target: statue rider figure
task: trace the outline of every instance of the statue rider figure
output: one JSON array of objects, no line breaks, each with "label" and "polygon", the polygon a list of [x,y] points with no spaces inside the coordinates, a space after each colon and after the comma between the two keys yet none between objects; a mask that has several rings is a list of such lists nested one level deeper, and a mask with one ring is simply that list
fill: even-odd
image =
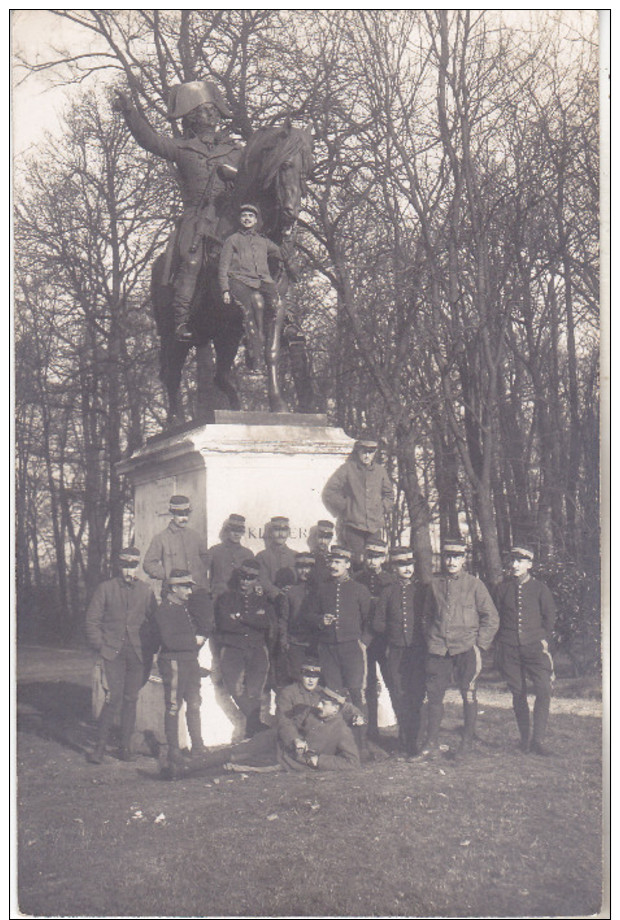
[{"label": "statue rider figure", "polygon": [[132,105],[126,94],[118,92],[113,108],[122,113],[129,129],[138,144],[146,150],[175,164],[183,203],[183,213],[168,244],[163,282],[173,285],[173,304],[176,340],[191,343],[190,310],[200,270],[212,255],[219,253],[222,232],[217,229],[229,196],[229,183],[236,173],[242,150],[225,130],[217,130],[221,120],[233,117],[221,92],[213,82],[198,80],[173,86],[168,103],[168,117],[171,122],[181,118],[183,138],[175,138],[158,134]]}]

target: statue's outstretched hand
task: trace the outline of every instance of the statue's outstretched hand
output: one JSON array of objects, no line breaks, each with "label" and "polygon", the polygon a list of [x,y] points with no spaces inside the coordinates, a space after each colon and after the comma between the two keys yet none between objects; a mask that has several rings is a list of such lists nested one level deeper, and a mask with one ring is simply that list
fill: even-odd
[{"label": "statue's outstretched hand", "polygon": [[224,303],[224,304],[229,305],[231,302],[231,296],[229,292],[227,291],[222,294],[222,299]]}]

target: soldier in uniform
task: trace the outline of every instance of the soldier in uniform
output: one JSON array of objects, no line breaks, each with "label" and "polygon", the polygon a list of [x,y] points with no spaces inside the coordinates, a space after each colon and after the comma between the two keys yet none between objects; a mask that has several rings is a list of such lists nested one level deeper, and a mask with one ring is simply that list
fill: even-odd
[{"label": "soldier in uniform", "polygon": [[[531,547],[521,543],[511,548],[511,560],[512,576],[500,584],[495,595],[500,621],[497,637],[497,664],[504,676],[512,693],[513,707],[521,738],[521,750],[544,756],[550,753],[544,743],[549,714],[552,682],[554,678],[554,667],[549,648],[556,612],[554,600],[548,587],[530,574],[535,554]],[[530,740],[530,712],[527,697],[527,678],[532,681],[535,695],[533,715],[533,732]]]},{"label": "soldier in uniform", "polygon": [[245,559],[237,570],[238,586],[220,594],[215,603],[215,619],[220,655],[221,672],[225,687],[246,718],[246,736],[251,737],[263,728],[260,718],[261,699],[269,670],[269,656],[268,649],[273,643],[277,625],[273,605],[258,586],[259,564],[255,559]]},{"label": "soldier in uniform", "polygon": [[169,592],[157,610],[154,617],[157,628],[159,653],[158,664],[164,687],[165,706],[164,727],[168,749],[168,764],[180,762],[181,755],[179,743],[179,715],[182,704],[186,702],[186,722],[191,741],[192,756],[205,752],[202,736],[200,708],[201,704],[200,689],[201,676],[198,658],[199,650],[212,631],[213,622],[211,617],[202,617],[199,622],[188,604],[195,583],[188,570],[173,569],[168,578]]},{"label": "soldier in uniform", "polygon": [[379,443],[374,437],[365,434],[356,441],[352,455],[329,479],[323,490],[323,500],[327,508],[339,518],[342,530],[341,538],[344,546],[351,550],[354,565],[358,567],[361,563],[366,543],[373,538],[381,538],[386,519],[394,504],[393,489],[384,467],[375,461]]},{"label": "soldier in uniform", "polygon": [[472,752],[477,715],[476,685],[482,666],[481,651],[489,648],[497,631],[499,623],[498,613],[487,589],[479,579],[464,571],[465,543],[459,538],[445,540],[442,546],[443,573],[434,577],[426,594],[423,618],[428,651],[427,668],[428,722],[426,739],[420,755],[426,759],[436,756],[438,749],[438,736],[443,714],[443,701],[446,691],[454,678],[463,698],[464,724],[462,739],[455,756],[459,759]]},{"label": "soldier in uniform", "polygon": [[[368,733],[371,738],[377,739],[379,735],[378,724],[378,702],[380,686],[378,676],[378,667],[387,687],[391,691],[388,670],[386,664],[386,638],[382,635],[375,635],[367,648],[367,678],[365,692],[368,711]],[[371,594],[372,602],[370,621],[372,623],[377,602],[383,591],[397,579],[394,574],[384,570],[388,550],[386,541],[373,537],[365,546],[364,555],[364,568],[353,576],[356,581],[366,586]]]},{"label": "soldier in uniform", "polygon": [[335,526],[333,522],[328,520],[319,520],[316,525],[312,543],[312,554],[315,560],[315,565],[312,574],[312,581],[314,585],[329,580],[330,574],[330,568],[328,560],[330,546],[334,538]]},{"label": "soldier in uniform", "polygon": [[207,566],[211,595],[214,600],[222,593],[232,587],[231,582],[233,573],[245,559],[253,558],[254,554],[248,547],[243,546],[241,542],[246,530],[246,518],[240,514],[232,513],[225,522],[222,529],[222,542],[209,548],[207,555]]},{"label": "soldier in uniform", "polygon": [[423,607],[425,587],[414,580],[414,558],[410,547],[395,547],[390,554],[390,560],[397,577],[381,594],[376,604],[373,627],[386,643],[386,659],[388,674],[388,684],[399,728],[399,745],[405,756],[412,757],[417,753],[417,740],[420,728],[420,718],[426,690],[426,648],[423,629]]},{"label": "soldier in uniform", "polygon": [[287,406],[280,392],[278,377],[278,363],[284,314],[284,305],[280,298],[268,262],[269,258],[285,264],[292,258],[292,243],[290,230],[280,246],[258,232],[258,228],[261,217],[259,208],[254,203],[243,203],[239,210],[240,229],[227,237],[222,248],[219,263],[219,282],[224,304],[230,304],[233,300],[240,305],[244,313],[246,336],[249,345],[250,361],[253,368],[260,369],[263,365],[263,352],[267,370],[269,403],[272,411],[287,411]]},{"label": "soldier in uniform", "polygon": [[[260,582],[263,589],[272,602],[283,593],[283,587],[277,583],[287,581],[291,585],[296,578],[295,565],[295,551],[285,544],[290,535],[290,523],[288,518],[283,516],[273,516],[267,526],[266,539],[266,548],[257,554],[256,558],[260,566]],[[288,569],[288,578],[284,573]]]},{"label": "soldier in uniform", "polygon": [[327,685],[348,688],[353,704],[365,713],[364,689],[366,672],[366,646],[372,638],[370,622],[372,600],[368,589],[350,577],[351,551],[345,547],[335,546],[330,551],[331,576],[329,581],[318,586],[312,598],[309,617],[319,630],[318,653],[323,677]]},{"label": "soldier in uniform", "polygon": [[284,769],[298,772],[349,771],[359,768],[360,760],[353,734],[342,715],[348,703],[345,691],[335,691],[329,688],[321,688],[313,697],[313,706],[300,705],[287,722],[260,733],[249,740],[207,753],[197,762],[162,771],[163,778],[174,779],[193,774],[221,769],[230,772],[271,772]]},{"label": "soldier in uniform", "polygon": [[168,103],[168,117],[172,122],[181,119],[183,138],[158,135],[132,105],[127,95],[119,92],[114,107],[123,114],[128,127],[138,144],[146,150],[175,164],[183,205],[183,213],[169,244],[167,266],[172,266],[174,252],[178,254],[179,266],[173,279],[164,278],[164,283],[173,282],[174,292],[175,337],[180,341],[191,342],[190,309],[200,270],[209,258],[213,246],[219,253],[219,243],[223,234],[221,223],[229,197],[228,184],[236,173],[242,150],[226,131],[217,131],[221,120],[231,118],[232,114],[217,86],[212,82],[197,80],[175,86],[171,91]]},{"label": "soldier in uniform", "polygon": [[[169,502],[169,511],[172,516],[167,528],[154,536],[145,555],[143,565],[144,571],[152,578],[162,581],[161,594],[163,599],[167,592],[167,579],[172,569],[181,569],[189,571],[198,588],[205,594],[208,587],[208,554],[206,540],[196,531],[189,527],[189,517],[191,513],[191,504],[189,498],[183,495],[173,495]],[[193,592],[200,597],[200,591]]]},{"label": "soldier in uniform", "polygon": [[121,550],[118,561],[121,574],[97,586],[86,614],[86,635],[89,645],[102,660],[105,698],[99,721],[98,737],[94,750],[86,756],[89,762],[98,764],[103,761],[107,743],[115,719],[120,709],[120,759],[129,761],[134,759],[131,749],[131,741],[135,725],[139,691],[148,678],[154,649],[152,620],[157,608],[156,599],[150,587],[137,579],[140,552],[135,546]]},{"label": "soldier in uniform", "polygon": [[298,681],[302,672],[302,665],[307,656],[317,654],[317,629],[308,616],[311,595],[314,589],[312,578],[315,561],[312,554],[304,552],[296,554],[295,565],[297,580],[277,602],[280,609],[280,649],[284,656],[286,682]]}]

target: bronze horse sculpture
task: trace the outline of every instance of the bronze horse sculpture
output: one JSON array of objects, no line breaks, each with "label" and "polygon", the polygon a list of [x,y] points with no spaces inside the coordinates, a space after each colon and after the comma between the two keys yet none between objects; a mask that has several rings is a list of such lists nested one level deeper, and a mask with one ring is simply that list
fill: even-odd
[{"label": "bronze horse sculpture", "polygon": [[[244,314],[238,304],[223,305],[217,277],[217,264],[222,241],[235,227],[235,218],[240,204],[248,200],[258,205],[262,215],[262,232],[279,245],[294,227],[299,216],[306,178],[312,167],[311,137],[308,130],[283,126],[258,128],[247,144],[222,217],[208,257],[200,272],[192,304],[190,326],[193,335],[191,343],[175,340],[172,304],[172,285],[162,284],[165,254],[160,255],[153,264],[151,278],[151,296],[160,342],[160,375],[168,396],[168,423],[183,422],[183,413],[180,397],[180,385],[183,368],[191,348],[197,348],[199,412],[208,418],[211,409],[240,409],[240,401],[231,376],[233,364],[244,333]],[[293,324],[283,323],[280,341],[287,348],[299,411],[308,412],[315,411],[315,402],[304,338]],[[276,279],[281,300],[286,294],[290,269],[280,271]],[[214,369],[211,344],[215,353]]]}]

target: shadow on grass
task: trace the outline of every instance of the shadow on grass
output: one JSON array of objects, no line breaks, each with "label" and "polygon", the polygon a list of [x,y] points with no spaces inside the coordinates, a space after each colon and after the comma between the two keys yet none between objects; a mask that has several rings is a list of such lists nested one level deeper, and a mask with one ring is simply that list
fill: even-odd
[{"label": "shadow on grass", "polygon": [[57,741],[64,746],[81,753],[91,743],[94,735],[94,726],[91,709],[91,691],[89,687],[59,679],[58,681],[32,681],[20,682],[17,695],[17,732],[36,735],[43,738]]}]

